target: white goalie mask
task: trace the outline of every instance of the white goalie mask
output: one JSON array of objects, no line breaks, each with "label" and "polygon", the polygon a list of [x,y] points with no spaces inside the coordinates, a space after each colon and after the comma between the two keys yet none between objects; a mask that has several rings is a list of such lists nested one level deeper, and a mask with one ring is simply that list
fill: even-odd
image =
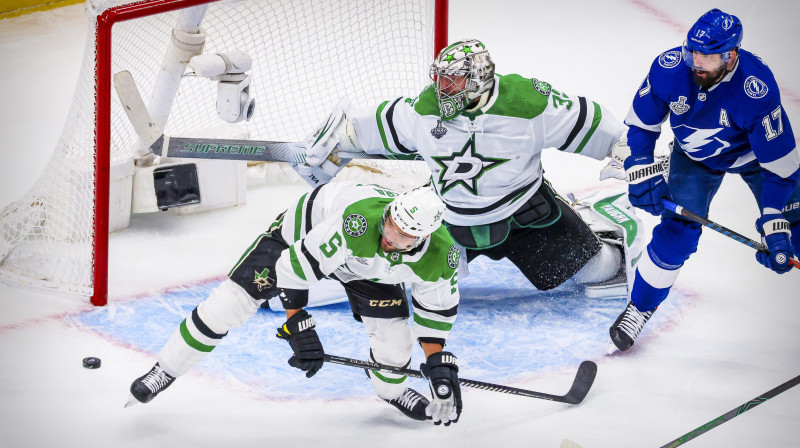
[{"label": "white goalie mask", "polygon": [[393,231],[400,231],[403,238],[412,239],[411,243],[405,246],[402,250],[410,250],[418,246],[429,235],[438,229],[442,225],[445,206],[432,187],[425,186],[403,192],[390,203],[384,211],[384,222],[381,226],[382,235],[386,238],[391,238],[385,232],[386,224],[388,220],[388,227]]},{"label": "white goalie mask", "polygon": [[495,67],[484,44],[476,39],[470,39],[454,43],[443,49],[438,55],[431,67],[430,75],[435,84],[441,118],[446,121],[457,117],[474,100],[489,91],[493,87]]}]

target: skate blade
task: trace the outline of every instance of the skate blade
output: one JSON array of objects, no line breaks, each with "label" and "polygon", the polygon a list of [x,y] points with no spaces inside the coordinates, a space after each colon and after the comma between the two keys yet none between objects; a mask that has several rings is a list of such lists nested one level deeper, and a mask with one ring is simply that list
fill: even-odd
[{"label": "skate blade", "polygon": [[614,299],[627,297],[628,289],[626,284],[620,284],[622,285],[600,286],[587,286],[584,292],[586,297],[592,299]]},{"label": "skate blade", "polygon": [[613,341],[609,340],[607,343],[606,352],[607,355],[612,355],[620,351],[618,347],[615,345]]},{"label": "skate blade", "polygon": [[133,395],[129,395],[128,399],[125,404],[123,408],[127,408],[136,404],[140,403]]}]

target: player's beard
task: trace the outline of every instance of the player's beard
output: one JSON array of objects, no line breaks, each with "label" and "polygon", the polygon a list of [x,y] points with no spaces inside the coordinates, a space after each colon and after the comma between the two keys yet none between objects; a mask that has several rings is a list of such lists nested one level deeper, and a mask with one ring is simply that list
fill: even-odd
[{"label": "player's beard", "polygon": [[[727,70],[723,67],[723,68],[713,71],[701,72],[694,70],[693,73],[693,79],[696,85],[697,85],[702,89],[707,89],[713,86],[722,80]],[[698,75],[698,73],[703,73],[703,76]]]}]

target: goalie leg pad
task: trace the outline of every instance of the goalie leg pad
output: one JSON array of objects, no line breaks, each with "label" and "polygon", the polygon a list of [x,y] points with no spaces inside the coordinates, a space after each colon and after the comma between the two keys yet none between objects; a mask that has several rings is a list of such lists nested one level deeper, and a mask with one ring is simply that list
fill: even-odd
[{"label": "goalie leg pad", "polygon": [[619,270],[620,264],[622,261],[622,255],[618,246],[603,241],[603,246],[599,252],[589,260],[573,278],[576,282],[580,284],[596,282],[601,282],[610,278],[616,274]]},{"label": "goalie leg pad", "polygon": [[[369,336],[370,350],[370,359],[376,363],[398,367],[409,367],[413,344],[412,334],[406,318],[372,318],[363,316],[362,319]],[[368,370],[368,375],[377,394],[383,399],[391,400],[399,397],[405,389],[405,375],[382,371]]]},{"label": "goalie leg pad", "polygon": [[[592,231],[602,238],[609,235],[621,245],[623,252],[628,286],[633,285],[635,267],[639,260],[646,244],[643,234],[643,225],[641,220],[636,214],[625,193],[616,194],[586,201],[579,201],[576,208],[581,217],[589,226]],[[603,246],[608,246],[607,241]]]}]

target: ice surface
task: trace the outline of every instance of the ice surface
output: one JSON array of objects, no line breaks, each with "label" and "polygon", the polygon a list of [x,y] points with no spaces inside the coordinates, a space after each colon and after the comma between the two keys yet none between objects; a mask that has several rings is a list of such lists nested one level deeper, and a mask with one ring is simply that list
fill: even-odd
[{"label": "ice surface", "polygon": [[[599,365],[598,377],[585,402],[577,407],[465,388],[462,421],[448,429],[410,421],[372,395],[366,377],[355,369],[329,365],[310,381],[285,366],[288,348],[272,334],[280,315],[263,311],[234,333],[203,363],[151,403],[123,409],[130,382],[153,366],[154,354],[174,327],[239,256],[243,249],[303,187],[294,184],[279,191],[265,187],[250,189],[245,207],[193,216],[154,215],[133,217],[131,228],[111,237],[111,306],[100,310],[53,294],[0,286],[0,433],[5,447],[149,446],[350,446],[556,447],[567,436],[587,448],[659,446],[797,375],[800,370],[798,331],[800,276],[793,272],[779,277],[756,264],[752,250],[713,232],[705,232],[698,251],[679,276],[675,294],[659,309],[630,353],[603,356],[607,326],[622,307],[622,302],[579,299],[569,284],[553,293],[534,294],[495,262],[473,271],[450,346],[459,357],[466,377],[559,394],[567,391],[579,359],[594,359]],[[744,48],[761,55],[775,73],[788,117],[800,117],[799,3],[787,1],[656,1],[634,0],[540,2],[451,0],[450,38],[477,37],[485,42],[500,71],[539,78],[572,95],[587,95],[621,118],[656,54],[681,43],[691,22],[713,6],[738,15],[745,25]],[[70,103],[83,48],[85,19],[81,5],[0,21],[1,98],[0,123],[5,149],[0,171],[0,207],[20,196],[35,182],[55,145]],[[692,447],[795,447],[799,437],[800,389],[793,389],[688,443]],[[757,210],[743,181],[726,179],[711,209],[711,218],[754,239]],[[598,188],[597,174],[603,163],[550,151],[544,155],[545,173],[559,191],[583,194]],[[342,305],[316,311],[330,353],[365,358],[366,337]],[[80,367],[85,356],[101,357],[104,367],[95,371]],[[650,228],[657,221],[644,217]]]}]

